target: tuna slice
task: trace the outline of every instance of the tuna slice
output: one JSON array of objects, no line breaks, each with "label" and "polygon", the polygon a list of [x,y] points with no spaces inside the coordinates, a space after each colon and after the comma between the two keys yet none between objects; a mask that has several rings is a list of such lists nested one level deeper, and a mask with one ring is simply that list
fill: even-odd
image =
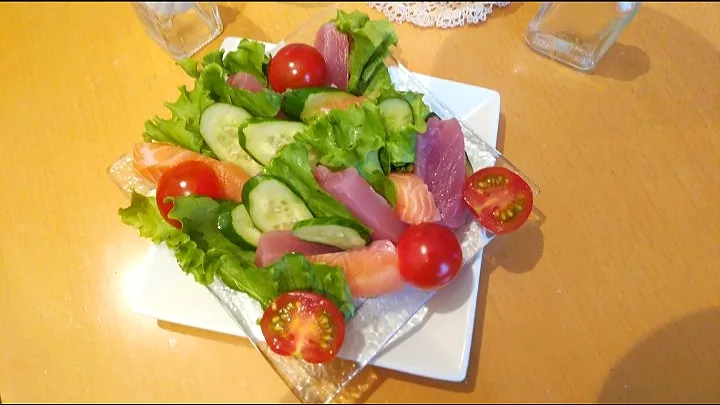
[{"label": "tuna slice", "polygon": [[390,173],[388,176],[395,186],[397,197],[395,211],[403,222],[410,224],[417,224],[427,222],[436,222],[440,220],[440,215],[434,200],[433,195],[429,192],[428,187],[417,175],[410,173]]},{"label": "tuna slice", "polygon": [[468,211],[462,199],[462,191],[465,179],[464,138],[460,124],[456,119],[441,120],[434,116],[428,120],[426,134],[419,135],[417,140],[416,153],[415,172],[427,185],[429,190],[433,196],[440,214],[440,223],[450,228],[457,228],[465,222]]},{"label": "tuna slice", "polygon": [[243,72],[239,72],[227,78],[229,86],[239,89],[247,90],[253,93],[261,92],[264,88],[254,76],[248,73]]},{"label": "tuna slice", "polygon": [[316,34],[315,43],[315,47],[321,54],[324,58],[326,63],[326,85],[329,86],[333,85],[342,90],[347,90],[349,70],[349,41],[347,36],[336,29],[334,23],[326,23],[320,27]]},{"label": "tuna slice", "polygon": [[256,250],[255,261],[256,266],[263,267],[271,265],[288,253],[297,253],[305,255],[318,255],[322,254],[340,252],[341,250],[331,246],[315,243],[303,241],[292,235],[291,231],[286,230],[280,231],[270,231],[262,233]]},{"label": "tuna slice", "polygon": [[314,169],[313,173],[321,188],[347,207],[351,213],[372,230],[371,237],[375,240],[388,240],[396,244],[408,225],[402,222],[399,217],[385,199],[373,189],[354,167],[348,168],[338,172],[333,172],[320,164]]},{"label": "tuna slice", "polygon": [[362,297],[371,298],[399,291],[403,287],[404,283],[399,271],[398,258],[396,247],[389,241],[383,240],[373,242],[364,248],[336,253],[316,255],[307,257],[310,262],[332,266],[341,266],[346,277],[352,296],[356,298]]}]

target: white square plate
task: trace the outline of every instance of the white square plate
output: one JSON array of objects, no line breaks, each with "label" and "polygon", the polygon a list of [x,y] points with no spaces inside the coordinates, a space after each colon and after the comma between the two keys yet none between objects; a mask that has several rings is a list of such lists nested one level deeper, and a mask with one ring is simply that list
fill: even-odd
[{"label": "white square plate", "polygon": [[[429,302],[426,313],[419,324],[390,344],[370,363],[376,366],[430,378],[455,382],[463,381],[466,377],[471,346],[480,276],[481,253],[470,271],[464,272],[449,286],[438,292]],[[164,321],[236,336],[245,337],[243,331],[205,287],[195,282],[192,276],[185,275],[177,264],[172,252],[161,246],[151,246],[141,271],[142,285],[133,304],[135,312]],[[496,91],[419,74],[412,73],[417,80],[489,144],[495,147],[499,122],[500,96]],[[230,37],[224,40],[222,47],[225,51],[237,48],[240,38]],[[271,49],[275,44],[266,44],[267,49]]]}]

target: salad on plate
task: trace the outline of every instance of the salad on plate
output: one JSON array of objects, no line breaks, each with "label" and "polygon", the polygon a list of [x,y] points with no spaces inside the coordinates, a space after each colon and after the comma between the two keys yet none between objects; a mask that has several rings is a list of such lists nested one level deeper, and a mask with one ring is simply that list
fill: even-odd
[{"label": "salad on plate", "polygon": [[132,168],[155,188],[153,196],[133,192],[129,206],[119,209],[121,220],[139,231],[140,235],[172,250],[180,268],[204,286],[219,278],[227,287],[246,294],[259,304],[263,315],[257,320],[268,347],[278,355],[296,357],[314,365],[335,359],[345,340],[346,323],[354,317],[358,301],[399,293],[407,284],[421,290],[436,290],[454,281],[463,263],[463,253],[455,231],[473,219],[494,235],[514,231],[527,221],[533,205],[532,189],[518,174],[498,165],[474,171],[467,157],[461,123],[455,118],[442,119],[433,113],[420,92],[396,90],[385,61],[399,40],[388,20],[370,20],[366,13],[337,11],[337,16],[317,29],[314,44],[288,43],[271,55],[262,43],[243,38],[236,50],[211,52],[198,61],[188,58],[177,63],[195,81],[192,90],[182,85],[177,101],[167,104],[171,117],[147,120],[142,142],[135,144],[132,154]]}]

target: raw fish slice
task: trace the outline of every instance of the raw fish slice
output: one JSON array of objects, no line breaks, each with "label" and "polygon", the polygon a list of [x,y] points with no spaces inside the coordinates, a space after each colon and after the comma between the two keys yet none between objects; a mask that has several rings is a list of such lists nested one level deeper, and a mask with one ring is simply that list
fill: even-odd
[{"label": "raw fish slice", "polygon": [[462,191],[465,179],[465,163],[464,138],[460,124],[455,118],[442,120],[435,116],[428,120],[426,133],[418,135],[416,150],[415,172],[427,185],[429,190],[433,196],[440,214],[440,223],[451,228],[456,228],[460,226],[466,221],[468,211],[464,204],[462,197]]},{"label": "raw fish slice", "polygon": [[385,199],[373,189],[354,167],[348,168],[338,172],[333,172],[324,166],[320,165],[314,169],[313,173],[321,188],[348,208],[351,213],[372,230],[371,237],[375,240],[388,240],[396,244],[402,234],[409,225],[402,222],[399,217]]},{"label": "raw fish slice", "polygon": [[349,67],[349,40],[347,36],[336,29],[334,23],[326,23],[320,27],[316,34],[315,42],[314,46],[321,54],[325,60],[326,66],[326,85],[331,86],[333,85],[342,90],[347,90]]},{"label": "raw fish slice", "polygon": [[135,143],[133,151],[133,167],[141,176],[154,184],[158,182],[162,174],[173,166],[186,161],[202,161],[210,166],[218,177],[227,198],[238,202],[242,202],[242,188],[250,176],[239,166],[230,162],[220,161],[169,143],[146,143]]},{"label": "raw fish slice", "polygon": [[264,88],[254,76],[248,73],[243,72],[239,72],[227,78],[227,80],[229,85],[234,88],[247,90],[253,93],[257,93],[264,89]]},{"label": "raw fish slice", "polygon": [[388,176],[395,186],[397,195],[397,199],[395,212],[403,222],[410,224],[417,224],[427,222],[436,222],[440,220],[440,214],[433,197],[429,190],[427,185],[417,176],[411,173],[390,173]]},{"label": "raw fish slice", "polygon": [[356,298],[362,297],[371,298],[396,292],[403,288],[404,282],[399,272],[397,251],[395,245],[388,240],[373,241],[370,245],[360,249],[335,253],[307,256],[308,260],[314,263],[320,263],[332,266],[338,266],[342,267],[350,288],[352,296]]},{"label": "raw fish slice", "polygon": [[262,233],[257,246],[255,258],[255,264],[260,267],[268,266],[274,263],[288,253],[299,253],[305,255],[316,255],[328,253],[340,252],[341,250],[335,247],[301,240],[294,236],[290,230],[282,230],[280,231],[269,231]]}]

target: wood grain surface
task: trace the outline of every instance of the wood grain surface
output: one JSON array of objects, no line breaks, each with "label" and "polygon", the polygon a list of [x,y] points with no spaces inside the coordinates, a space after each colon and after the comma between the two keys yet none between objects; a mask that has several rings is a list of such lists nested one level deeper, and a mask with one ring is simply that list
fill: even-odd
[{"label": "wood grain surface", "polygon": [[[379,402],[720,401],[720,213],[716,210],[720,195],[720,4],[646,3],[593,74],[581,74],[531,52],[522,41],[525,28],[537,10],[538,3],[517,3],[495,12],[482,25],[446,30],[397,25],[403,63],[417,72],[498,90],[502,98],[499,148],[541,187],[536,204],[546,218],[543,224],[496,240],[486,249],[469,373],[465,383],[443,383],[376,368],[367,370],[362,401]],[[145,119],[166,112],[162,103],[176,98],[178,85],[191,82],[146,35],[128,3],[4,3],[0,5],[0,154],[2,163],[0,205],[0,394],[5,402],[206,402],[297,402],[276,374],[245,340],[164,323],[132,313],[130,304],[137,286],[135,269],[149,244],[119,220],[117,209],[127,201],[106,176],[105,167],[140,139]],[[225,26],[224,34],[200,53],[217,48],[224,36],[241,36],[274,42],[317,11],[317,3],[220,3]],[[363,3],[345,4],[380,17]]]}]

